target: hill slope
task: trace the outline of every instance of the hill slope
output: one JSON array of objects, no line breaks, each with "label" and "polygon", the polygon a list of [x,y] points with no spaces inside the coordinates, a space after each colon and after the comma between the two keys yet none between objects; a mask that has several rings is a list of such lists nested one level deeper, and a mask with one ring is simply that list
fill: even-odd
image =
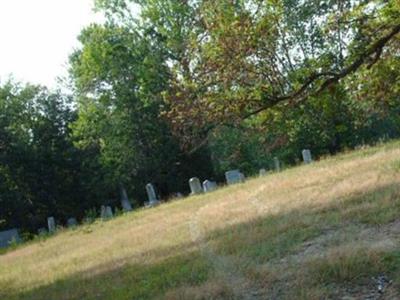
[{"label": "hill slope", "polygon": [[[344,154],[309,165],[293,168],[280,173],[250,180],[244,184],[221,189],[213,193],[172,202],[153,209],[136,211],[107,222],[98,222],[62,232],[49,239],[27,245],[0,256],[0,299],[276,299],[400,299],[400,142],[395,142],[381,146]],[[378,293],[379,283],[383,288],[383,294]]]}]

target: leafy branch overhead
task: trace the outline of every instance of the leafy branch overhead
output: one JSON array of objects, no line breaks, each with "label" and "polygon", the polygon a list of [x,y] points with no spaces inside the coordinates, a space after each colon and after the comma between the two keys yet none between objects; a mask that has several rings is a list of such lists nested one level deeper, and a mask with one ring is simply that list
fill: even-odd
[{"label": "leafy branch overhead", "polygon": [[[145,34],[151,35],[165,54],[165,63],[169,68],[170,76],[168,88],[162,92],[167,105],[164,114],[169,119],[174,131],[185,144],[196,145],[207,136],[210,130],[223,124],[234,125],[269,109],[287,103],[294,104],[328,91],[331,86],[364,67],[372,67],[384,52],[398,53],[398,49],[390,49],[392,41],[396,39],[400,30],[400,9],[398,1],[374,0],[369,1],[353,0],[308,1],[292,0],[281,1],[239,0],[201,1],[143,0],[134,2],[141,5],[142,20],[139,27]],[[103,0],[98,3],[103,8],[119,12],[119,21],[123,21],[129,1],[119,1]]]}]

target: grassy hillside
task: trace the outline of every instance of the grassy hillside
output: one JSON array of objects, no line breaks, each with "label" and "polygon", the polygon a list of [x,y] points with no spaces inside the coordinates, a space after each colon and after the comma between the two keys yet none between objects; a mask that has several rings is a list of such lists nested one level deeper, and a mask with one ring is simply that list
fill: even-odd
[{"label": "grassy hillside", "polygon": [[[332,157],[310,165],[293,168],[280,173],[250,180],[244,184],[221,189],[211,194],[192,197],[162,205],[157,208],[137,211],[106,222],[98,222],[72,230],[66,230],[49,239],[27,245],[0,256],[0,299],[309,299],[400,299],[400,142],[392,143]],[[378,293],[379,282],[384,287],[383,294]]]}]

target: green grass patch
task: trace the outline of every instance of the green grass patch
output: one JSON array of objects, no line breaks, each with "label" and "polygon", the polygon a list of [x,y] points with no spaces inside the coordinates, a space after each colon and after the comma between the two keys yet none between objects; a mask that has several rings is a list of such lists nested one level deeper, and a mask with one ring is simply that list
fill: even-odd
[{"label": "green grass patch", "polygon": [[299,248],[306,240],[319,236],[321,233],[320,227],[312,225],[312,220],[302,217],[300,219],[296,212],[292,215],[271,217],[244,224],[237,225],[225,230],[217,232],[213,234],[212,242],[213,246],[220,255],[234,255],[249,258],[254,260],[258,263],[263,263],[271,259],[277,259],[289,254]]},{"label": "green grass patch", "polygon": [[336,251],[332,251],[326,256],[315,260],[309,263],[307,267],[307,279],[310,284],[309,288],[326,286],[335,289],[335,286],[347,286],[364,284],[371,281],[372,278],[382,274],[391,279],[393,284],[399,287],[400,281],[400,251],[398,250],[385,252],[368,249],[349,249],[343,248]]},{"label": "green grass patch", "polygon": [[346,202],[346,205],[343,210],[343,220],[346,221],[357,222],[370,225],[384,225],[394,221],[400,216],[400,186],[396,185],[390,185],[356,197]]},{"label": "green grass patch", "polygon": [[316,260],[312,262],[309,270],[310,272],[310,277],[319,284],[344,283],[354,282],[356,281],[385,271],[385,266],[382,253],[360,249],[340,249],[337,251],[333,251],[325,257]]}]

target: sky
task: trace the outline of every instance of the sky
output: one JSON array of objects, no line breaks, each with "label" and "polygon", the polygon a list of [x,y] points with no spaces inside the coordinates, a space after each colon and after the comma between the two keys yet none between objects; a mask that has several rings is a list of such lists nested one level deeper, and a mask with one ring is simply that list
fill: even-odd
[{"label": "sky", "polygon": [[77,38],[82,28],[94,22],[102,22],[102,16],[93,12],[93,0],[0,0],[0,83],[6,80],[11,73],[16,81],[45,85],[51,88],[56,88],[57,76],[67,75],[67,65],[68,57],[79,45]]}]

